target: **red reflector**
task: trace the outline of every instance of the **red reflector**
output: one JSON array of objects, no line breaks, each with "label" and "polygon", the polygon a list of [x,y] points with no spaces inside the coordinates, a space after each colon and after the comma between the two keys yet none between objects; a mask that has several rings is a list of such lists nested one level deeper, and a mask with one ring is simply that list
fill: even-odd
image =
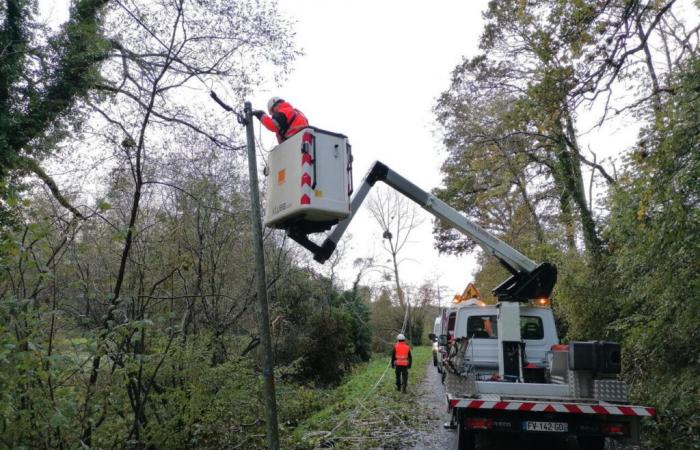
[{"label": "red reflector", "polygon": [[493,425],[493,419],[489,418],[466,418],[466,427],[469,429],[474,429],[487,430],[492,429]]},{"label": "red reflector", "polygon": [[310,197],[307,195],[305,194],[301,196],[300,203],[302,205],[307,205],[311,203],[310,201]]},{"label": "red reflector", "polygon": [[309,133],[304,133],[303,137],[302,138],[302,143],[306,143],[311,144],[313,140],[313,134]]},{"label": "red reflector", "polygon": [[604,435],[613,436],[625,436],[629,435],[629,424],[623,423],[603,423],[601,426],[601,431]]},{"label": "red reflector", "polygon": [[302,186],[306,185],[311,186],[312,182],[311,177],[308,173],[303,173],[301,179],[301,186]]}]

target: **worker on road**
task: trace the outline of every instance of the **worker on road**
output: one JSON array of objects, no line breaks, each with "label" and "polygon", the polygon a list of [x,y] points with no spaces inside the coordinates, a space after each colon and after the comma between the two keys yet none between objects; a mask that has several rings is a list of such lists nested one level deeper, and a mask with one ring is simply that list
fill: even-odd
[{"label": "worker on road", "polygon": [[268,102],[268,109],[269,115],[261,110],[256,110],[251,113],[269,130],[276,133],[279,144],[308,126],[309,122],[303,113],[281,98],[274,96]]},{"label": "worker on road", "polygon": [[395,368],[396,376],[396,386],[398,391],[406,392],[408,377],[408,369],[410,369],[412,364],[412,358],[410,346],[405,342],[406,340],[405,336],[402,333],[397,335],[397,342],[393,347],[391,363],[392,368]]}]

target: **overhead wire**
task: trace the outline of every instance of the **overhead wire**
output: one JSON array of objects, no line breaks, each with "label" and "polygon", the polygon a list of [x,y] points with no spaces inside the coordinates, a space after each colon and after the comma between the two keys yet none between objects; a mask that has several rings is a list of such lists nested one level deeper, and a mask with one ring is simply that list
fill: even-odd
[{"label": "overhead wire", "polygon": [[258,132],[258,136],[254,136],[255,144],[262,161],[264,165],[264,174],[267,175],[269,168],[268,162],[268,158],[266,157],[265,153],[270,153],[273,149],[267,150],[262,146],[262,122],[259,122]]},{"label": "overhead wire", "polygon": [[[263,163],[264,167],[264,173],[267,174],[268,169],[269,165],[268,163],[268,159],[264,153],[270,153],[272,149],[268,150],[263,147],[262,142],[262,123],[259,123],[257,137],[254,131],[254,142],[259,155]],[[219,80],[217,80],[217,87],[224,91],[229,97],[233,97],[227,85]],[[240,114],[234,111],[239,118],[240,123]],[[210,91],[213,92],[213,87]]]}]

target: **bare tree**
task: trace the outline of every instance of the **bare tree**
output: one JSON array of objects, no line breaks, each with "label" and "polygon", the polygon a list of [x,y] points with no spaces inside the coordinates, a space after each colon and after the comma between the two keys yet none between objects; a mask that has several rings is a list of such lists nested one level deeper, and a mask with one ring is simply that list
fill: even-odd
[{"label": "bare tree", "polygon": [[403,328],[409,332],[410,340],[410,304],[406,299],[404,290],[400,281],[399,266],[406,260],[401,258],[400,254],[410,242],[409,238],[411,234],[423,221],[418,217],[415,205],[397,192],[388,188],[383,187],[376,191],[369,201],[369,210],[375,220],[382,230],[382,247],[390,256],[391,265],[390,270],[393,275],[396,292],[400,307],[406,310]]},{"label": "bare tree", "polygon": [[[157,0],[153,1],[123,0],[115,2],[106,19],[107,27],[114,31],[109,58],[102,67],[103,81],[96,86],[102,92],[89,98],[88,103],[95,113],[91,126],[107,148],[112,148],[117,165],[112,171],[110,191],[121,193],[111,223],[122,238],[113,284],[98,325],[97,345],[84,397],[82,443],[91,447],[93,433],[107,413],[108,406],[97,406],[93,394],[104,371],[100,364],[108,357],[111,367],[126,370],[128,377],[126,388],[133,414],[131,428],[126,439],[141,445],[148,418],[146,413],[157,373],[178,330],[173,327],[159,363],[151,373],[146,373],[142,356],[145,352],[151,304],[164,300],[163,287],[182,274],[182,261],[171,257],[166,264],[153,264],[160,255],[155,231],[168,221],[166,217],[149,214],[170,189],[186,194],[188,188],[173,182],[172,170],[166,170],[169,151],[199,141],[206,142],[224,152],[238,149],[211,121],[211,114],[188,95],[194,89],[207,89],[207,80],[223,80],[232,88],[237,101],[262,78],[260,68],[267,62],[283,73],[295,54],[286,47],[284,23],[278,23],[274,8],[262,3],[246,8],[237,8],[224,1]],[[217,231],[227,216],[196,206],[196,246],[192,251],[196,276],[195,286],[185,298],[199,301],[203,319],[213,328],[216,346],[224,332],[246,309],[253,296],[245,289],[231,296],[223,291],[220,265],[226,264],[221,249],[234,237]],[[186,328],[194,318],[194,306],[190,303],[181,324]],[[215,364],[226,355],[220,344],[213,354]],[[177,230],[178,222],[173,220],[172,230]]]},{"label": "bare tree", "polygon": [[422,222],[413,203],[395,191],[383,187],[378,189],[370,199],[368,209],[383,232],[383,239],[382,244],[384,249],[391,257],[390,261],[398,299],[401,307],[405,307],[405,299],[399,276],[399,267],[403,261],[399,255],[409,242],[409,238],[411,234]]}]

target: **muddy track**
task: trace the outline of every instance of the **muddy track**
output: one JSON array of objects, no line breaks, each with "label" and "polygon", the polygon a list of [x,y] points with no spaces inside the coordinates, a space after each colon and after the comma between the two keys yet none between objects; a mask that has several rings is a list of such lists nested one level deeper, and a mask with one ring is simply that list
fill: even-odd
[{"label": "muddy track", "polygon": [[426,373],[418,389],[419,403],[423,406],[423,410],[417,413],[422,414],[426,420],[424,426],[417,430],[417,443],[410,449],[415,450],[457,450],[457,433],[443,428],[443,423],[450,421],[450,415],[447,411],[444,387],[441,383],[441,377],[434,366],[431,358],[425,368]]}]

